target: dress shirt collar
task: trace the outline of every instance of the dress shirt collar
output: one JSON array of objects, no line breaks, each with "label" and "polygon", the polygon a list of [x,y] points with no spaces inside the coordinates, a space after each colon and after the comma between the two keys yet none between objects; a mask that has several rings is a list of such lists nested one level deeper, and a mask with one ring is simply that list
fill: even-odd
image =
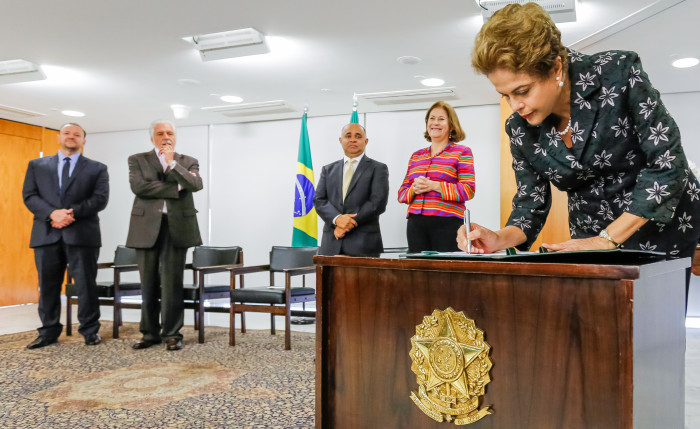
[{"label": "dress shirt collar", "polygon": [[357,162],[356,163],[355,165],[359,165],[359,163],[363,157],[364,156],[364,152],[358,156],[354,158],[351,158],[345,155],[344,156],[344,165],[347,165],[349,160],[353,159]]},{"label": "dress shirt collar", "polygon": [[67,156],[62,152],[59,149],[58,153],[59,165],[63,165],[62,164],[67,157],[71,159],[71,167],[73,167],[74,166],[81,155],[80,151],[69,156]]}]

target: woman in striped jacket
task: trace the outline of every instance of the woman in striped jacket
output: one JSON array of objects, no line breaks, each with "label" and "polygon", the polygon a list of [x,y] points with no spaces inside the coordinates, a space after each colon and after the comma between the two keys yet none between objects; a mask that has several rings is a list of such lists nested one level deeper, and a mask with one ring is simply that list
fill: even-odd
[{"label": "woman in striped jacket", "polygon": [[455,143],[464,140],[465,134],[460,125],[456,112],[452,106],[439,100],[428,109],[425,119],[426,129],[424,136],[431,145],[413,153],[409,161],[408,170],[398,193],[398,202],[408,204],[407,236],[409,252],[432,251],[459,251],[453,235],[462,224],[465,206],[464,202],[474,197],[475,187],[473,157],[470,148]]}]

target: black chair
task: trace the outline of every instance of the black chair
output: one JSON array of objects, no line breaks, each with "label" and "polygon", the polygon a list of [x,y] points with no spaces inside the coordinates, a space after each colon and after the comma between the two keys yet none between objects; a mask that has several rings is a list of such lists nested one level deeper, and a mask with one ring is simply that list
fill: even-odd
[{"label": "black chair", "polygon": [[[221,298],[229,298],[231,286],[229,282],[222,284],[206,284],[206,275],[225,272],[232,268],[243,264],[243,252],[241,247],[221,247],[199,246],[194,248],[192,263],[185,266],[193,272],[193,285],[184,285],[184,299],[194,310],[194,328],[199,331],[198,338],[199,343],[204,343],[204,323],[205,301]],[[205,311],[229,312],[228,308],[208,307]]]},{"label": "black chair", "polygon": [[[122,324],[121,308],[140,308],[140,304],[123,304],[121,301],[123,296],[136,296],[141,294],[141,282],[132,282],[122,283],[121,278],[121,274],[127,272],[138,271],[136,256],[136,250],[119,245],[115,251],[114,262],[98,263],[98,269],[113,269],[113,280],[110,282],[97,282],[99,305],[109,305],[113,306],[113,337],[118,339],[119,333],[119,328]],[[67,306],[66,309],[66,335],[72,335],[72,304],[78,304],[77,294],[77,290],[72,278],[68,275],[65,290]]]},{"label": "black chair", "polygon": [[[242,323],[241,333],[245,333],[244,312],[256,312],[269,313],[271,318],[271,334],[275,336],[275,315],[285,316],[285,350],[291,350],[290,324],[292,315],[291,308],[292,303],[315,301],[315,288],[305,287],[305,274],[310,274],[315,272],[313,261],[313,256],[317,254],[318,247],[291,247],[273,246],[270,254],[270,263],[266,265],[243,267],[231,269],[231,282],[230,333],[229,346],[235,346],[235,313],[241,313]],[[243,280],[243,275],[259,272],[270,272],[270,285],[250,288],[244,287]],[[275,286],[275,273],[283,273],[285,277],[285,286]],[[291,287],[292,277],[302,275],[302,286]],[[240,287],[236,288],[235,281],[235,275],[240,275]]]}]

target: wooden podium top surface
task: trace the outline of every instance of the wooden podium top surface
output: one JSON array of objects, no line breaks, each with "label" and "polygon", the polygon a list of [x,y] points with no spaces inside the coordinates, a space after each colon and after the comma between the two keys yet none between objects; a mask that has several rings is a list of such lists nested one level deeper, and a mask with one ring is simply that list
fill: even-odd
[{"label": "wooden podium top surface", "polygon": [[667,264],[654,263],[619,265],[612,264],[572,263],[525,262],[523,261],[511,262],[504,260],[486,260],[426,259],[399,258],[397,254],[386,254],[379,258],[373,258],[338,256],[315,256],[314,261],[318,266],[363,267],[394,269],[483,273],[494,273],[512,275],[529,275],[567,277],[580,277],[618,279],[638,279],[643,266],[647,269],[661,267],[665,270],[678,268],[677,263],[686,267],[690,264],[689,258],[673,261],[672,268]]}]

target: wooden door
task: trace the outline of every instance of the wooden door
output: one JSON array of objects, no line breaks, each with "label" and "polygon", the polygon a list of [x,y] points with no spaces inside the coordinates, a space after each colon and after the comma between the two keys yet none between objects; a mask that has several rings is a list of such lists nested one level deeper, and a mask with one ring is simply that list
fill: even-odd
[{"label": "wooden door", "polygon": [[[515,177],[512,168],[512,157],[510,151],[510,142],[503,125],[512,112],[508,103],[501,99],[501,106],[501,176],[500,216],[502,228],[505,225],[512,208],[512,199],[516,191]],[[530,249],[535,251],[540,247],[542,242],[549,243],[559,243],[570,239],[568,223],[568,206],[566,193],[552,187],[552,205],[546,222],[538,238]]]},{"label": "wooden door", "polygon": [[42,141],[41,150],[42,156],[49,156],[54,155],[58,152],[59,146],[57,141],[57,137],[59,133],[57,130],[42,128]]},{"label": "wooden door", "polygon": [[42,144],[42,127],[33,126],[9,121],[0,120],[0,151],[3,155],[3,162],[0,162],[0,175],[3,179],[3,184],[0,188],[0,216],[3,224],[0,245],[0,306],[38,302],[38,282],[34,259],[33,250],[28,248],[33,216],[25,206],[22,197],[22,189],[28,162],[32,159],[39,157]]}]

